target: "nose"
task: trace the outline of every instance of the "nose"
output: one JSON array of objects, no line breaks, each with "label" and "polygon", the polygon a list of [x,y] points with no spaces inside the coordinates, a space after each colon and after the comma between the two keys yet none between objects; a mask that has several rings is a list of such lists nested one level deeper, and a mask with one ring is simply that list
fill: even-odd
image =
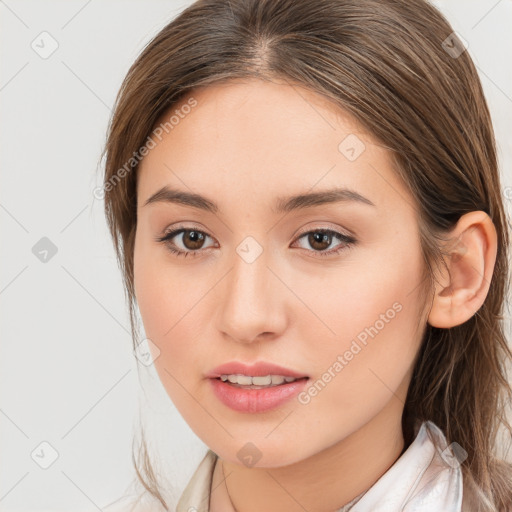
[{"label": "nose", "polygon": [[249,344],[260,339],[272,339],[280,336],[286,326],[287,320],[285,287],[269,268],[265,250],[255,261],[249,262],[245,260],[236,253],[233,259],[233,266],[226,276],[220,289],[218,317],[218,328],[225,337],[241,343]]}]

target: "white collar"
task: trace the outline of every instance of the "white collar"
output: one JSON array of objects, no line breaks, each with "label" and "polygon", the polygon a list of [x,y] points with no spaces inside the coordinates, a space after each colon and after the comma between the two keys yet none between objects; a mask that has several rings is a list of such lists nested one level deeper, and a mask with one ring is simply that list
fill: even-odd
[{"label": "white collar", "polygon": [[[421,426],[414,441],[393,465],[349,510],[353,512],[429,512],[433,511],[454,512],[461,512],[463,486],[462,471],[455,455],[447,444],[444,434],[434,423],[426,420]],[[345,512],[345,506],[338,512]]]},{"label": "white collar", "polygon": [[[384,475],[364,493],[336,512],[411,512],[430,512],[434,511],[451,512],[461,512],[463,484],[462,473],[459,463],[447,443],[444,434],[433,422],[425,421],[421,425],[413,442]],[[214,467],[218,457],[212,450],[208,450],[182,494],[177,506],[176,512],[209,512],[209,499]]]}]

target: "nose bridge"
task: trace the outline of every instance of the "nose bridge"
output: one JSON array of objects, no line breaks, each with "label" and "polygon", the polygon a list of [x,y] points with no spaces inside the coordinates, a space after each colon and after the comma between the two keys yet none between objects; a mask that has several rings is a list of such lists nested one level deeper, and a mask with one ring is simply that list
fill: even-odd
[{"label": "nose bridge", "polygon": [[245,342],[251,342],[259,335],[263,333],[275,333],[280,330],[282,321],[284,322],[283,312],[278,303],[280,294],[276,287],[276,280],[267,266],[269,262],[268,253],[255,238],[248,236],[236,248],[236,252],[233,256],[231,270],[226,277],[222,292],[222,304],[220,310],[220,329],[235,340]]}]

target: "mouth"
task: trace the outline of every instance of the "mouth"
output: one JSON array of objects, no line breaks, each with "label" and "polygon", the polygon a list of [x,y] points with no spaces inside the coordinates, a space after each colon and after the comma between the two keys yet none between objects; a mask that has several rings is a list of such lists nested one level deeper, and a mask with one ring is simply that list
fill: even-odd
[{"label": "mouth", "polygon": [[277,409],[290,401],[306,387],[309,377],[294,377],[271,374],[264,376],[251,376],[240,374],[221,374],[221,376],[209,378],[214,396],[225,406],[239,413],[263,413]]},{"label": "mouth", "polygon": [[[236,361],[232,361],[216,367],[205,375],[209,378],[220,378],[224,381],[235,384],[248,385],[259,385],[266,386],[272,384],[280,384],[288,379],[288,383],[293,379],[307,378],[308,376],[303,373],[269,362],[261,361],[255,363],[249,364]],[[249,377],[252,381],[248,381]]]},{"label": "mouth", "polygon": [[232,361],[214,368],[206,376],[210,383],[214,394],[219,401],[234,411],[248,413],[261,413],[275,409],[289,401],[306,387],[309,376],[299,372],[270,362],[260,361],[252,364],[248,364],[236,361]]},{"label": "mouth", "polygon": [[215,378],[233,387],[244,389],[266,389],[285,385],[294,382],[308,379],[308,377],[296,377],[273,374],[271,374],[264,376],[253,376],[241,374],[223,374]]}]

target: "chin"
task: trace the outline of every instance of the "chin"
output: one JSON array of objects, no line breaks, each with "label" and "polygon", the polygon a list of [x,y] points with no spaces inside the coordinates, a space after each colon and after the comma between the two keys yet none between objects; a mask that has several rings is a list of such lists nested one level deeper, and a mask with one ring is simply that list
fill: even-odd
[{"label": "chin", "polygon": [[218,448],[210,444],[212,450],[221,458],[233,464],[250,468],[276,468],[290,465],[299,462],[315,453],[302,453],[297,451],[297,441],[288,445],[263,438],[261,440],[249,441],[245,440],[236,442],[231,442],[229,446],[224,445]]}]

